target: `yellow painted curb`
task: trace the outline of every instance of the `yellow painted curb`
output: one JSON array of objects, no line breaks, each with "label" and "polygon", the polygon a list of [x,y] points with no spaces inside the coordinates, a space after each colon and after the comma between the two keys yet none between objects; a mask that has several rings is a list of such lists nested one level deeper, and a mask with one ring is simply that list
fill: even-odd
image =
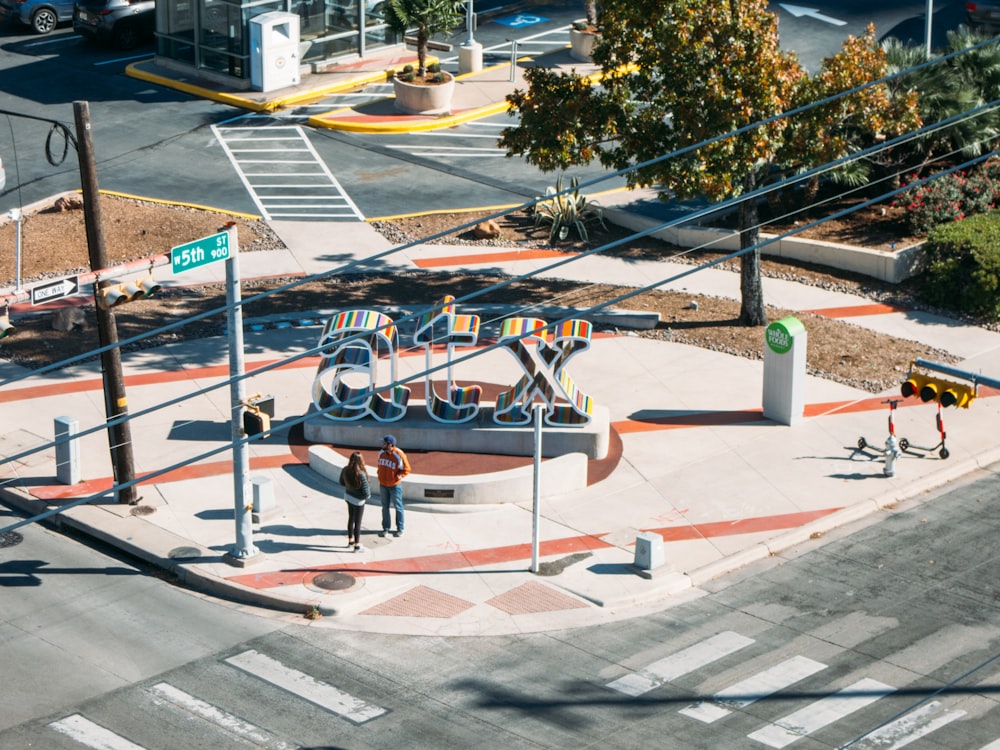
[{"label": "yellow painted curb", "polygon": [[413,217],[422,216],[452,213],[474,213],[493,212],[518,208],[525,204],[503,204],[505,205],[486,206],[467,208],[439,209],[431,211],[422,211],[404,214],[374,217],[368,217],[364,220],[368,222],[391,221]]},{"label": "yellow painted curb", "polygon": [[137,67],[140,63],[131,63],[126,68],[126,76],[149,82],[196,96],[200,98],[205,98],[222,103],[254,111],[269,111],[270,102],[260,103],[241,97],[193,85],[147,72]]},{"label": "yellow painted curb", "polygon": [[[225,209],[197,204],[184,202],[164,200],[114,191],[104,190],[103,189],[98,191],[102,195],[108,195],[128,199],[138,200],[143,202],[201,210],[241,218],[248,220],[259,220],[263,217],[259,215],[233,211]],[[81,190],[77,190],[78,194],[83,192]]]}]

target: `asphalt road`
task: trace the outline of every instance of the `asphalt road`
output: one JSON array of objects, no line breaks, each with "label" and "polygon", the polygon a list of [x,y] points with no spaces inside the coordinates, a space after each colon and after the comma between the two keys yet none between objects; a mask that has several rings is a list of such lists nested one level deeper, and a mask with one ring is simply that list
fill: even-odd
[{"label": "asphalt road", "polygon": [[520,636],[452,639],[339,632],[334,618],[308,626],[290,616],[259,618],[237,607],[185,593],[126,564],[32,526],[19,546],[0,549],[0,639],[5,681],[0,747],[68,749],[84,746],[168,750],[179,747],[244,748],[519,748],[656,747],[692,749],[787,747],[799,749],[896,747],[994,749],[1000,740],[1000,621],[1000,555],[994,542],[1000,515],[1000,464],[946,489],[815,540],[715,582],[696,597],[652,615],[607,626]]}]

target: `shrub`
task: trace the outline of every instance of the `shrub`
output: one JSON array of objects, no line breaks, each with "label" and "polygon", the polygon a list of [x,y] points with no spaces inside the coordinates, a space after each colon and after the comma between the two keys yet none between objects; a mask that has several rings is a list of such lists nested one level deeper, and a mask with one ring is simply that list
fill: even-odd
[{"label": "shrub", "polygon": [[893,205],[905,207],[907,224],[911,232],[920,236],[926,235],[935,227],[950,222],[958,221],[966,217],[992,210],[1000,200],[1000,160],[990,159],[970,173],[958,172],[940,177],[919,187],[915,187],[902,193],[894,200]]},{"label": "shrub", "polygon": [[922,279],[922,296],[933,304],[992,319],[1000,318],[1000,210],[968,217],[964,221],[944,224],[931,231],[924,246],[926,266]]},{"label": "shrub", "polygon": [[566,239],[571,228],[576,230],[581,240],[585,242],[589,241],[586,224],[596,221],[604,228],[603,211],[599,206],[580,194],[577,189],[579,182],[577,177],[572,178],[570,187],[571,192],[561,195],[564,189],[563,176],[559,176],[555,187],[546,188],[545,197],[554,196],[546,200],[541,197],[536,198],[539,202],[534,206],[535,227],[545,223],[551,223],[549,238],[551,242]]},{"label": "shrub", "polygon": [[428,65],[427,70],[428,72],[436,74],[440,72],[441,68],[440,63],[435,62]]}]

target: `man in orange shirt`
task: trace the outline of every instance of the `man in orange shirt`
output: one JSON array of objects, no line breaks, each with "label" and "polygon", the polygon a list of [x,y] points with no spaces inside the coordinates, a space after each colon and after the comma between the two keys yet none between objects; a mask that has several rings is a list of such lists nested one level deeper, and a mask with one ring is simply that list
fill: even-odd
[{"label": "man in orange shirt", "polygon": [[410,465],[404,452],[397,447],[397,439],[392,435],[385,435],[383,440],[377,463],[377,476],[379,484],[382,507],[382,529],[378,536],[385,537],[390,529],[390,502],[395,509],[396,530],[392,533],[394,537],[402,536],[404,529],[404,512],[401,481],[410,473]]}]

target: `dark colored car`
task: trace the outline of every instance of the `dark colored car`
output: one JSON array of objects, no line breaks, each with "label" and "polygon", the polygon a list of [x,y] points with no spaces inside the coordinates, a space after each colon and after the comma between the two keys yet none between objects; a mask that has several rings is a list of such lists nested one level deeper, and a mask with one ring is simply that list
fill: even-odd
[{"label": "dark colored car", "polygon": [[971,27],[993,31],[1000,30],[1000,2],[966,2],[965,6],[967,24]]},{"label": "dark colored car", "polygon": [[153,35],[155,27],[155,0],[77,0],[73,16],[73,25],[75,32],[85,37],[102,41],[109,41],[118,48],[124,50],[132,49]]},{"label": "dark colored car", "polygon": [[46,34],[54,30],[58,23],[70,21],[73,16],[73,0],[0,0],[0,21],[4,21],[10,18],[15,18],[38,34]]}]

